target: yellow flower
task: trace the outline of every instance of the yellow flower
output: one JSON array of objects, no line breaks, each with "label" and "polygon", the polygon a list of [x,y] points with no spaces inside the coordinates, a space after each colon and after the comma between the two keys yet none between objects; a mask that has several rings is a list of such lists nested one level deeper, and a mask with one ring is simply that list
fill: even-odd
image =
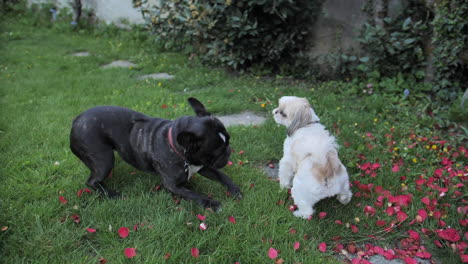
[{"label": "yellow flower", "polygon": [[406,186],[405,183],[401,183],[401,186],[404,187]]},{"label": "yellow flower", "polygon": [[437,150],[437,146],[436,145],[432,145],[432,147],[431,148],[435,150],[436,148]]},{"label": "yellow flower", "polygon": [[162,83],[160,82],[158,82],[158,87],[161,87],[162,85]]},{"label": "yellow flower", "polygon": [[264,104],[259,105],[264,108],[265,107],[267,106]]},{"label": "yellow flower", "polygon": [[411,160],[415,163],[417,163],[417,159],[415,158],[414,158]]},{"label": "yellow flower", "polygon": [[428,145],[425,146],[426,149],[430,149],[430,146]]},{"label": "yellow flower", "polygon": [[374,122],[378,122],[379,121],[377,117],[376,119],[375,117]]},{"label": "yellow flower", "polygon": [[398,151],[400,149],[398,147],[394,147],[394,151]]}]

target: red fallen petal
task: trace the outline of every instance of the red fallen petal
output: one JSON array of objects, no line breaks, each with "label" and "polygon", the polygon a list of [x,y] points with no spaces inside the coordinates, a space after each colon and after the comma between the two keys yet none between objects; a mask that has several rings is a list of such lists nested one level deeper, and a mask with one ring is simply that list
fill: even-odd
[{"label": "red fallen petal", "polygon": [[468,263],[468,255],[462,255],[460,256],[463,263]]},{"label": "red fallen petal", "polygon": [[396,254],[392,249],[388,249],[390,250],[385,251],[383,255],[387,260],[392,260],[396,258]]},{"label": "red fallen petal", "polygon": [[401,169],[399,167],[396,163],[394,166],[393,164],[392,171],[392,172],[396,173],[397,172]]},{"label": "red fallen petal", "polygon": [[234,224],[236,223],[236,219],[232,216],[229,216],[228,219],[228,221]]},{"label": "red fallen petal", "polygon": [[61,204],[65,204],[69,202],[62,196],[59,196],[59,200]]},{"label": "red fallen petal", "polygon": [[380,255],[383,255],[385,252],[386,251],[382,248],[378,246],[374,246],[373,249],[374,252]]},{"label": "red fallen petal", "polygon": [[100,264],[106,264],[107,262],[107,260],[106,259],[101,257],[101,258],[98,259],[99,263]]},{"label": "red fallen petal", "polygon": [[388,207],[385,211],[387,214],[388,215],[390,216],[394,214],[395,210],[393,207]]},{"label": "red fallen petal", "polygon": [[459,219],[459,224],[464,227],[466,227],[468,224],[468,219]]},{"label": "red fallen petal", "polygon": [[359,231],[358,227],[357,226],[352,224],[351,227],[352,232],[354,233],[358,233]]},{"label": "red fallen petal", "polygon": [[415,180],[415,183],[418,185],[422,185],[427,181],[425,179],[421,178],[422,179]]},{"label": "red fallen petal", "polygon": [[207,217],[199,214],[198,213],[197,218],[201,221],[205,221],[206,218]]},{"label": "red fallen petal", "polygon": [[136,252],[136,248],[125,248],[124,253],[124,254],[127,258],[131,258],[135,257],[137,253]]},{"label": "red fallen petal", "polygon": [[397,213],[397,217],[398,221],[402,222],[406,220],[408,217],[406,213],[402,211],[398,211]]},{"label": "red fallen petal", "polygon": [[342,244],[337,244],[334,249],[335,252],[337,253],[341,253],[344,248],[344,245]]},{"label": "red fallen petal", "polygon": [[446,229],[441,231],[437,233],[438,236],[443,239],[447,240],[451,242],[456,242],[460,241],[461,237],[458,232],[458,231],[452,228],[448,228]]},{"label": "red fallen petal", "polygon": [[378,220],[377,222],[376,220],[376,225],[380,227],[382,227],[386,225],[386,221],[382,220]]},{"label": "red fallen petal", "polygon": [[421,209],[419,209],[418,212],[418,216],[422,217],[421,218],[421,221],[419,222],[424,222],[426,219],[428,215],[426,211],[427,210]]},{"label": "red fallen petal", "polygon": [[90,233],[95,233],[96,231],[96,229],[90,228],[86,228],[86,230]]},{"label": "red fallen petal", "polygon": [[411,230],[409,230],[408,233],[410,237],[411,238],[417,241],[420,241],[420,236],[418,232]]},{"label": "red fallen petal", "polygon": [[299,242],[295,242],[293,248],[295,249],[293,250],[298,250],[300,247],[300,243]]},{"label": "red fallen petal", "polygon": [[164,256],[165,261],[166,260],[170,259],[171,255],[170,253],[166,253]]},{"label": "red fallen petal", "polygon": [[319,251],[324,252],[328,251],[327,250],[327,246],[325,242],[323,242],[319,244],[318,247]]},{"label": "red fallen petal", "polygon": [[389,196],[388,200],[392,203],[397,206],[408,206],[412,199],[410,195],[400,195],[396,196]]},{"label": "red fallen petal", "polygon": [[366,163],[361,166],[360,167],[361,170],[368,170],[370,168],[371,164],[372,163]]},{"label": "red fallen petal", "polygon": [[438,225],[441,227],[445,227],[446,225],[445,221],[439,219],[438,221]]},{"label": "red fallen petal", "polygon": [[364,209],[364,213],[368,215],[372,215],[371,216],[375,215],[376,211],[376,209],[370,206],[365,206]]},{"label": "red fallen petal", "polygon": [[198,258],[199,256],[199,252],[198,248],[191,248],[191,254],[194,258]]},{"label": "red fallen petal", "polygon": [[77,196],[80,197],[81,197],[84,192],[88,193],[92,193],[92,191],[90,189],[86,188],[82,189],[81,189],[77,192]]},{"label": "red fallen petal", "polygon": [[426,205],[429,205],[430,203],[430,199],[427,197],[425,197],[421,199],[421,202]]},{"label": "red fallen petal", "polygon": [[406,257],[402,260],[404,260],[406,264],[418,264],[417,260],[414,259],[409,257]]},{"label": "red fallen petal", "polygon": [[273,248],[269,248],[268,255],[268,256],[270,259],[274,259],[278,256],[278,252],[277,250]]},{"label": "red fallen petal", "polygon": [[433,256],[428,252],[422,252],[420,251],[416,253],[416,257],[423,259],[429,259]]},{"label": "red fallen petal", "polygon": [[435,211],[437,212],[433,212],[433,216],[431,216],[435,219],[440,219],[441,215],[441,212],[439,211]]},{"label": "red fallen petal", "polygon": [[78,224],[79,222],[80,224],[80,216],[75,214],[76,215],[71,215],[70,218],[72,218],[74,222]]},{"label": "red fallen petal", "polygon": [[342,225],[343,224],[341,220],[335,220],[335,223],[339,225]]},{"label": "red fallen petal", "polygon": [[227,165],[230,166],[234,165],[233,164],[233,162],[232,161],[228,161]]},{"label": "red fallen petal", "polygon": [[205,223],[201,223],[199,226],[199,229],[204,231],[205,230],[207,229],[207,225]]},{"label": "red fallen petal", "polygon": [[297,209],[297,205],[293,204],[294,205],[289,206],[288,210],[291,211],[295,211]]},{"label": "red fallen petal", "polygon": [[324,218],[327,214],[326,212],[321,212],[320,211],[319,216],[320,219]]},{"label": "red fallen petal", "polygon": [[120,229],[119,227],[118,233],[121,238],[125,238],[128,237],[129,233],[129,229],[126,227],[121,227]]},{"label": "red fallen petal", "polygon": [[439,168],[440,169],[436,169],[434,172],[434,175],[439,178],[443,175],[443,169]]},{"label": "red fallen petal", "polygon": [[443,246],[439,240],[434,240],[434,243],[437,247],[442,248]]},{"label": "red fallen petal", "polygon": [[374,170],[378,170],[376,169],[380,168],[381,165],[379,163],[375,163],[371,165],[371,169]]},{"label": "red fallen petal", "polygon": [[347,247],[347,251],[352,254],[355,254],[357,250],[356,245],[352,243],[350,244],[348,244]]}]

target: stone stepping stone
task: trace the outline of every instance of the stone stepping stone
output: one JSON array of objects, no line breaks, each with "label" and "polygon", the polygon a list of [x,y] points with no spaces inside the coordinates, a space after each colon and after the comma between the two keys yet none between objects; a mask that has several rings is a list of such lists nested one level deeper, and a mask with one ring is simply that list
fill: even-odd
[{"label": "stone stepping stone", "polygon": [[72,56],[79,57],[86,57],[91,55],[91,53],[89,52],[78,52],[71,54]]},{"label": "stone stepping stone", "polygon": [[121,60],[116,60],[118,61],[114,61],[109,64],[101,66],[101,68],[107,69],[108,68],[121,68],[136,67],[137,65],[129,61]]},{"label": "stone stepping stone", "polygon": [[236,125],[242,125],[246,126],[255,125],[259,125],[265,122],[266,118],[264,117],[251,112],[243,112],[243,113],[231,115],[221,116],[216,117],[226,126],[226,127]]},{"label": "stone stepping stone", "polygon": [[144,80],[148,79],[159,80],[169,80],[174,78],[174,76],[166,73],[152,73],[154,74],[149,74],[137,77],[138,80]]},{"label": "stone stepping stone", "polygon": [[263,166],[262,169],[265,173],[267,177],[274,179],[276,179],[278,178],[279,170],[279,164],[277,163],[269,162],[269,163]]}]

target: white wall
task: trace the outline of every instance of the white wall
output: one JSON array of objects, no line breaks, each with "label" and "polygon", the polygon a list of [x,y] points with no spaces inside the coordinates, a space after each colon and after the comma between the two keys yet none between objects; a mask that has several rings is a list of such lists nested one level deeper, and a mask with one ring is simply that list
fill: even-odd
[{"label": "white wall", "polygon": [[[144,20],[139,9],[133,7],[132,0],[81,0],[83,10],[86,9],[92,9],[95,14],[97,19],[104,22],[108,24],[113,23],[120,25],[122,21],[127,21],[131,24],[140,24],[144,22]],[[34,3],[36,4],[47,3],[53,3],[59,9],[64,7],[71,8],[74,0],[28,0],[28,4],[30,5]],[[154,2],[154,0],[150,2]]]}]

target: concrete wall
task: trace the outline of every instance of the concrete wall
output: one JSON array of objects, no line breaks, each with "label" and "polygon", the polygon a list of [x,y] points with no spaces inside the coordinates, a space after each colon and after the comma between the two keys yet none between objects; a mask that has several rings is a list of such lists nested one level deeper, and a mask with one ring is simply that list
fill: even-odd
[{"label": "concrete wall", "polygon": [[[359,51],[359,44],[356,39],[363,24],[369,19],[368,14],[362,11],[363,6],[369,0],[326,0],[323,5],[322,13],[313,27],[313,32],[311,40],[311,47],[309,55],[313,57],[317,57],[341,50],[345,51],[352,49]],[[389,5],[388,16],[396,16],[404,6],[405,0],[389,0]]]},{"label": "concrete wall", "polygon": [[[102,21],[108,24],[113,23],[118,25],[122,25],[122,22],[127,22],[131,24],[139,24],[145,22],[142,16],[139,8],[134,8],[131,0],[81,0],[83,10],[87,9],[91,9],[94,13],[99,21]],[[28,4],[37,3],[35,4],[48,3],[53,3],[56,7],[60,9],[65,7],[70,9],[74,0],[28,0]]]}]

